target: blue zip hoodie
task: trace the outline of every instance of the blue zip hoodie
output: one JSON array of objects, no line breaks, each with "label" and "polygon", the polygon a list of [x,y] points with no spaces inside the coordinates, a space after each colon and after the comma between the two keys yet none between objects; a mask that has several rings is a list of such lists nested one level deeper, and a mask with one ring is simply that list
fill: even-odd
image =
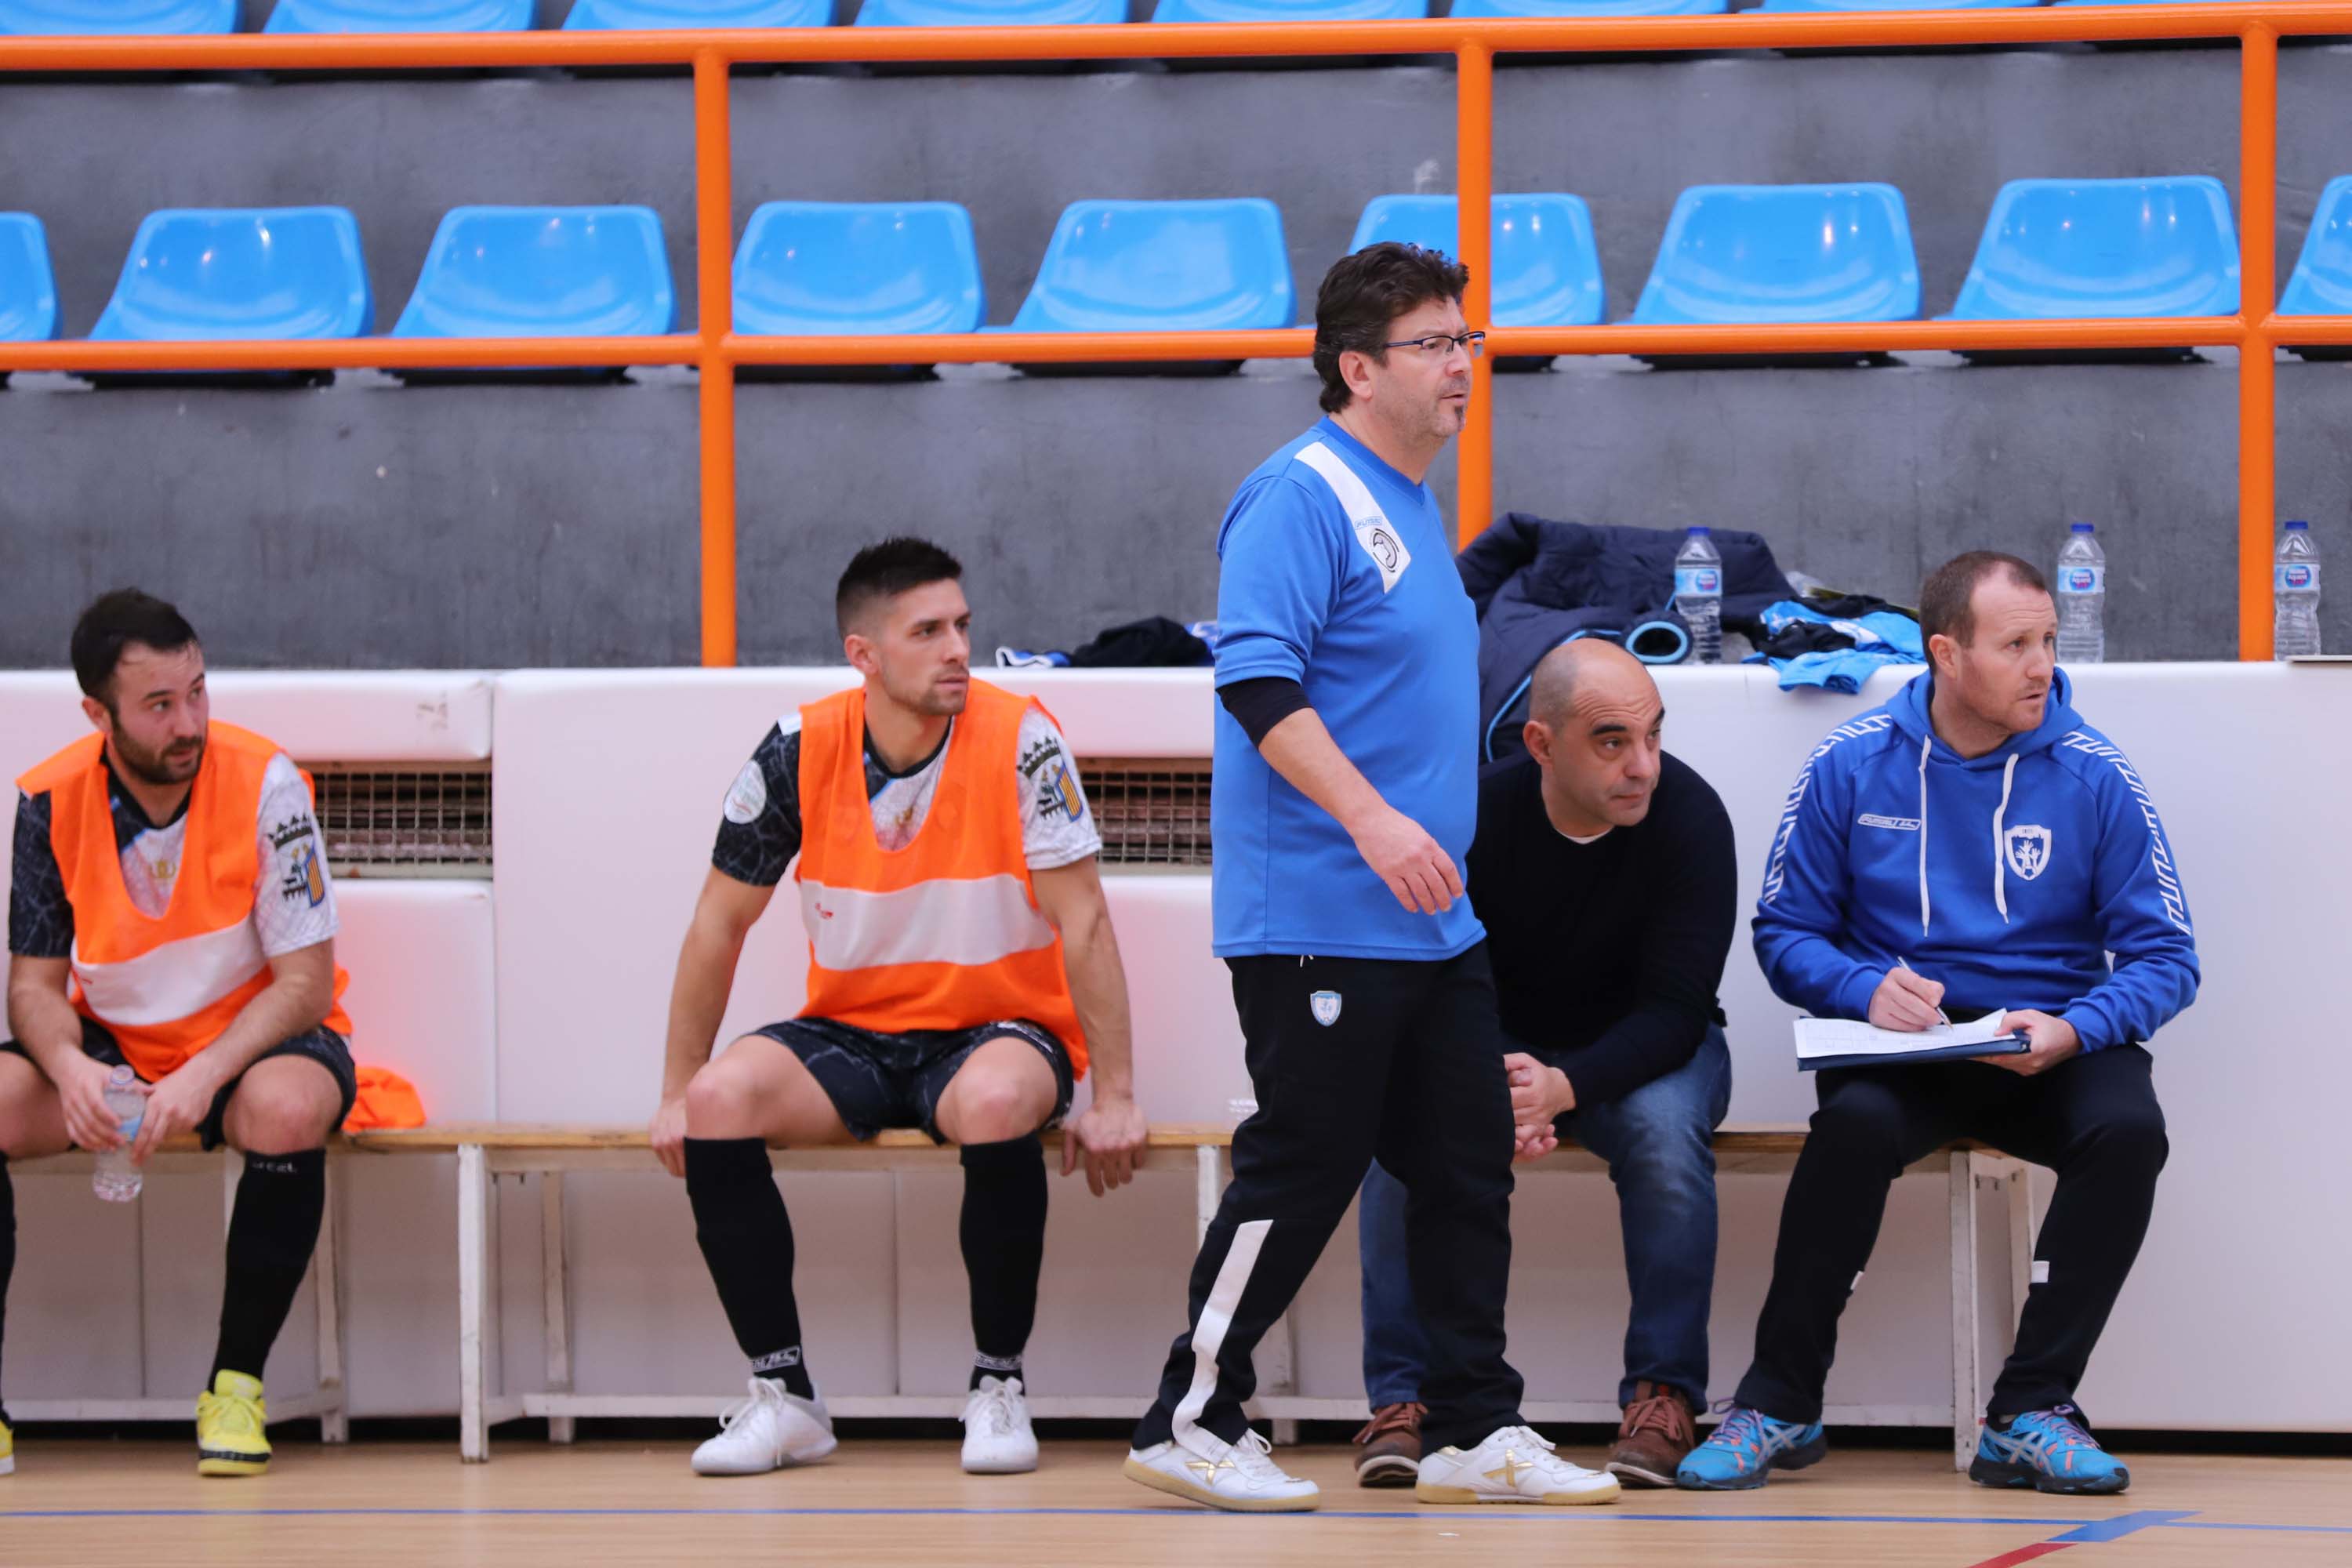
[{"label": "blue zip hoodie", "polygon": [[1946,1005],[1979,1010],[2032,1008],[2066,1018],[2086,1051],[2148,1038],[2193,1000],[2200,977],[2189,913],[2171,849],[2146,786],[2123,753],[2070,708],[2070,682],[2057,671],[2042,724],[1979,758],[1963,759],[1934,733],[1929,716],[1934,674],[1918,676],[1888,703],[1830,732],[1792,785],[1776,833],[1753,925],[1757,957],[1777,995],[1818,1016],[1864,1019],[1874,991],[1898,957],[1946,986]]}]

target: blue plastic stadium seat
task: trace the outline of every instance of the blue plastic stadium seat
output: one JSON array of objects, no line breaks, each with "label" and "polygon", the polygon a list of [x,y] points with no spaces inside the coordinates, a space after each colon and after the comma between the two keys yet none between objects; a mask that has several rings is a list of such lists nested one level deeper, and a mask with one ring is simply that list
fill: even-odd
[{"label": "blue plastic stadium seat", "polygon": [[54,338],[58,335],[58,315],[55,282],[43,226],[37,218],[23,213],[0,213],[0,342],[37,342]]},{"label": "blue plastic stadium seat", "polygon": [[1216,23],[1420,20],[1429,16],[1429,0],[1160,0],[1150,19],[1160,23]]},{"label": "blue plastic stadium seat", "polygon": [[866,0],[855,21],[860,26],[966,26],[1041,25],[1065,26],[1123,24],[1127,18],[1126,0]]},{"label": "blue plastic stadium seat", "polygon": [[[1601,321],[1604,302],[1601,275],[1589,208],[1581,197],[1564,194],[1497,195],[1492,201],[1491,309],[1494,323],[1503,326],[1591,325]],[[1381,241],[1402,241],[1458,255],[1459,226],[1455,196],[1392,195],[1375,198],[1363,211],[1349,247],[1353,251]]]},{"label": "blue plastic stadium seat", "polygon": [[445,215],[433,238],[415,287],[391,335],[407,338],[654,335],[675,329],[676,301],[659,217],[644,205],[609,206],[459,206]]},{"label": "blue plastic stadium seat", "polygon": [[2226,190],[2210,176],[2140,179],[2013,181],[2001,187],[1950,319],[1992,321],[2072,318],[2232,315],[2239,308],[2241,273]]},{"label": "blue plastic stadium seat", "polygon": [[985,300],[970,214],[953,203],[856,204],[777,202],[761,205],[751,216],[733,262],[734,324],[740,333],[772,335],[947,333],[977,331],[985,318]]},{"label": "blue plastic stadium seat", "polygon": [[349,210],[331,206],[244,209],[166,209],[151,214],[141,223],[111,299],[89,335],[95,341],[190,341],[348,338],[368,334],[373,324],[373,301],[356,221]]},{"label": "blue plastic stadium seat", "polygon": [[1033,287],[1011,326],[1014,331],[1155,331],[1265,330],[1296,325],[1296,303],[1280,212],[1270,200],[1247,198],[1219,200],[1076,202],[1062,213]]},{"label": "blue plastic stadium seat", "polygon": [[1530,17],[1557,18],[1707,15],[1727,14],[1731,8],[1729,0],[1455,0],[1450,14],[1456,18],[1489,18]]},{"label": "blue plastic stadium seat", "polygon": [[2033,7],[2042,0],[1763,0],[1760,11],[1780,14],[1801,13],[2010,8]]},{"label": "blue plastic stadium seat", "polygon": [[0,36],[108,36],[215,35],[234,33],[236,24],[239,0],[0,0]]},{"label": "blue plastic stadium seat", "polygon": [[2298,259],[2278,307],[2279,315],[2352,315],[2352,174],[2334,178],[2324,187]]},{"label": "blue plastic stadium seat", "polygon": [[1920,310],[1919,275],[1903,195],[1888,184],[1832,185],[1711,185],[1689,187],[1679,195],[1632,321],[1644,325],[1895,321],[1915,319]]},{"label": "blue plastic stadium seat", "polygon": [[831,25],[833,0],[576,0],[563,25],[567,30],[650,30],[685,28],[820,27]]},{"label": "blue plastic stadium seat", "polygon": [[446,33],[525,31],[533,28],[534,0],[279,0],[263,30],[269,33],[320,34],[381,33]]}]

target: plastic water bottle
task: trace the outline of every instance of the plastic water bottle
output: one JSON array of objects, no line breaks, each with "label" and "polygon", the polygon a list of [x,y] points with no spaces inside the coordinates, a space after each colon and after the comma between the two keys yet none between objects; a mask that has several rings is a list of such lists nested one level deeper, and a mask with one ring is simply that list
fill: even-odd
[{"label": "plastic water bottle", "polygon": [[2105,560],[2091,523],[2074,522],[2057,556],[2056,596],[2058,611],[2057,659],[2061,665],[2069,666],[2104,662],[2104,610]]},{"label": "plastic water bottle", "polygon": [[2274,658],[2283,660],[2300,656],[2316,656],[2322,652],[2318,616],[2320,595],[2320,562],[2305,521],[2288,521],[2281,530],[2274,560]]},{"label": "plastic water bottle", "polygon": [[113,1068],[103,1094],[109,1112],[115,1120],[123,1143],[115,1150],[98,1152],[93,1175],[93,1191],[102,1201],[128,1202],[140,1195],[143,1179],[142,1171],[131,1163],[130,1146],[143,1120],[146,1098],[131,1067],[121,1064]]},{"label": "plastic water bottle", "polygon": [[1703,526],[1691,527],[1675,557],[1674,606],[1689,629],[1692,637],[1691,661],[1714,665],[1721,661],[1721,557],[1711,541],[1711,530]]}]

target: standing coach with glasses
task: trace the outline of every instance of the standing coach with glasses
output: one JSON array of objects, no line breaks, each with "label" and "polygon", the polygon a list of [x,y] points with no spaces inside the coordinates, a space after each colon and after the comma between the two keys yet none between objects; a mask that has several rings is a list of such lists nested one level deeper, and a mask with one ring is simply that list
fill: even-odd
[{"label": "standing coach with glasses", "polygon": [[1213,806],[1213,948],[1228,963],[1258,1109],[1235,1132],[1230,1184],[1190,1277],[1188,1331],[1174,1342],[1155,1403],[1139,1426],[1125,1473],[1147,1486],[1215,1508],[1262,1512],[1314,1508],[1316,1483],[1285,1475],[1245,1422],[1255,1343],[1294,1299],[1375,1157],[1406,1185],[1409,1271],[1430,1346],[1421,1501],[1608,1502],[1618,1483],[1567,1463],[1521,1421],[1521,1380],[1504,1357],[1514,1130],[1495,989],[1484,938],[1459,877],[1475,828],[1477,626],[1426,471],[1465,423],[1482,334],[1467,331],[1461,305],[1467,270],[1436,251],[1381,243],[1339,260],[1318,290],[1314,355],[1326,416],[1244,479],[1222,523]]}]

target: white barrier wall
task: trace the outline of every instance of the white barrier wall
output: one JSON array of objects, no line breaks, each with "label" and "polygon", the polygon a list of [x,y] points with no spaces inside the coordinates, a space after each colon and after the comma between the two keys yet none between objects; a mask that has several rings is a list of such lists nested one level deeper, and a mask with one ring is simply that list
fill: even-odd
[{"label": "white barrier wall", "polygon": [[[2351,1283],[2352,1195],[2328,1173],[2336,1110],[2352,1090],[2327,993],[2289,965],[2329,961],[2333,889],[2352,859],[2352,823],[2330,808],[2352,739],[2352,674],[2328,668],[2177,665],[2094,668],[2077,676],[2077,707],[2132,756],[2165,816],[2198,921],[2207,981],[2199,1005],[2155,1043],[2174,1148],[2150,1241],[2083,1393],[2105,1425],[2302,1429],[2352,1427],[2352,1355],[2325,1306]],[[420,1010],[398,1025],[435,1117],[637,1123],[653,1109],[670,973],[729,783],[775,716],[845,681],[846,670],[519,672],[496,684],[495,1050],[484,1027],[490,910],[442,887],[349,884],[346,948],[361,1037],[400,1007],[385,983]],[[968,1348],[952,1173],[789,1175],[812,1359],[831,1393],[954,1393]],[[741,1370],[697,1255],[681,1185],[650,1173],[572,1178],[577,1387],[616,1393],[725,1392]],[[1180,1314],[1192,1217],[1189,1163],[1100,1204],[1057,1182],[1034,1375],[1040,1392],[1144,1395]],[[454,1409],[454,1285],[445,1170],[347,1162],[354,1415]],[[1223,969],[1207,953],[1207,875],[1114,872],[1108,879],[1137,1007],[1139,1092],[1158,1121],[1223,1121],[1248,1090]],[[1599,1178],[1537,1175],[1520,1187],[1511,1338],[1533,1400],[1606,1402],[1617,1379],[1625,1298],[1612,1190]],[[119,1360],[92,1346],[135,1278],[123,1238],[63,1179],[20,1182],[26,1229],[9,1332],[9,1392],[24,1397],[121,1392]],[[1943,1184],[1900,1183],[1879,1251],[1844,1322],[1832,1415],[1938,1425],[1949,1386]],[[1754,889],[1788,784],[1823,732],[1895,689],[1891,675],[1857,699],[1779,691],[1759,670],[1662,670],[1669,747],[1716,784],[1736,822],[1743,887]],[[1044,696],[1086,756],[1205,755],[1212,701],[1203,672],[1059,672],[1005,679]],[[310,737],[415,736],[434,703],[402,687],[467,677],[222,677],[215,710],[320,761],[354,758]],[[1787,1008],[1769,995],[1743,940],[1723,986],[1736,1065],[1735,1121],[1802,1121],[1811,1090],[1790,1062]],[[1727,1176],[1714,1340],[1717,1394],[1737,1380],[1765,1283],[1781,1181]],[[1358,1393],[1353,1234],[1344,1228],[1300,1303],[1299,1393],[1341,1399]],[[172,1331],[161,1306],[202,1322],[150,1359],[174,1369],[205,1354],[217,1266],[215,1217],[149,1245],[150,1341]],[[507,1188],[501,1219],[508,1388],[538,1386],[537,1202]],[[773,910],[749,944],[721,1038],[795,1008],[804,951],[789,902]],[[0,764],[13,772],[77,732],[63,677],[0,677]],[[2249,1378],[2243,1357],[2183,1353],[2213,1343],[2256,1344],[2292,1376]],[[489,708],[453,700],[445,734],[488,742]],[[293,705],[346,679],[384,708]],[[435,1026],[444,991],[462,1020]]]}]

